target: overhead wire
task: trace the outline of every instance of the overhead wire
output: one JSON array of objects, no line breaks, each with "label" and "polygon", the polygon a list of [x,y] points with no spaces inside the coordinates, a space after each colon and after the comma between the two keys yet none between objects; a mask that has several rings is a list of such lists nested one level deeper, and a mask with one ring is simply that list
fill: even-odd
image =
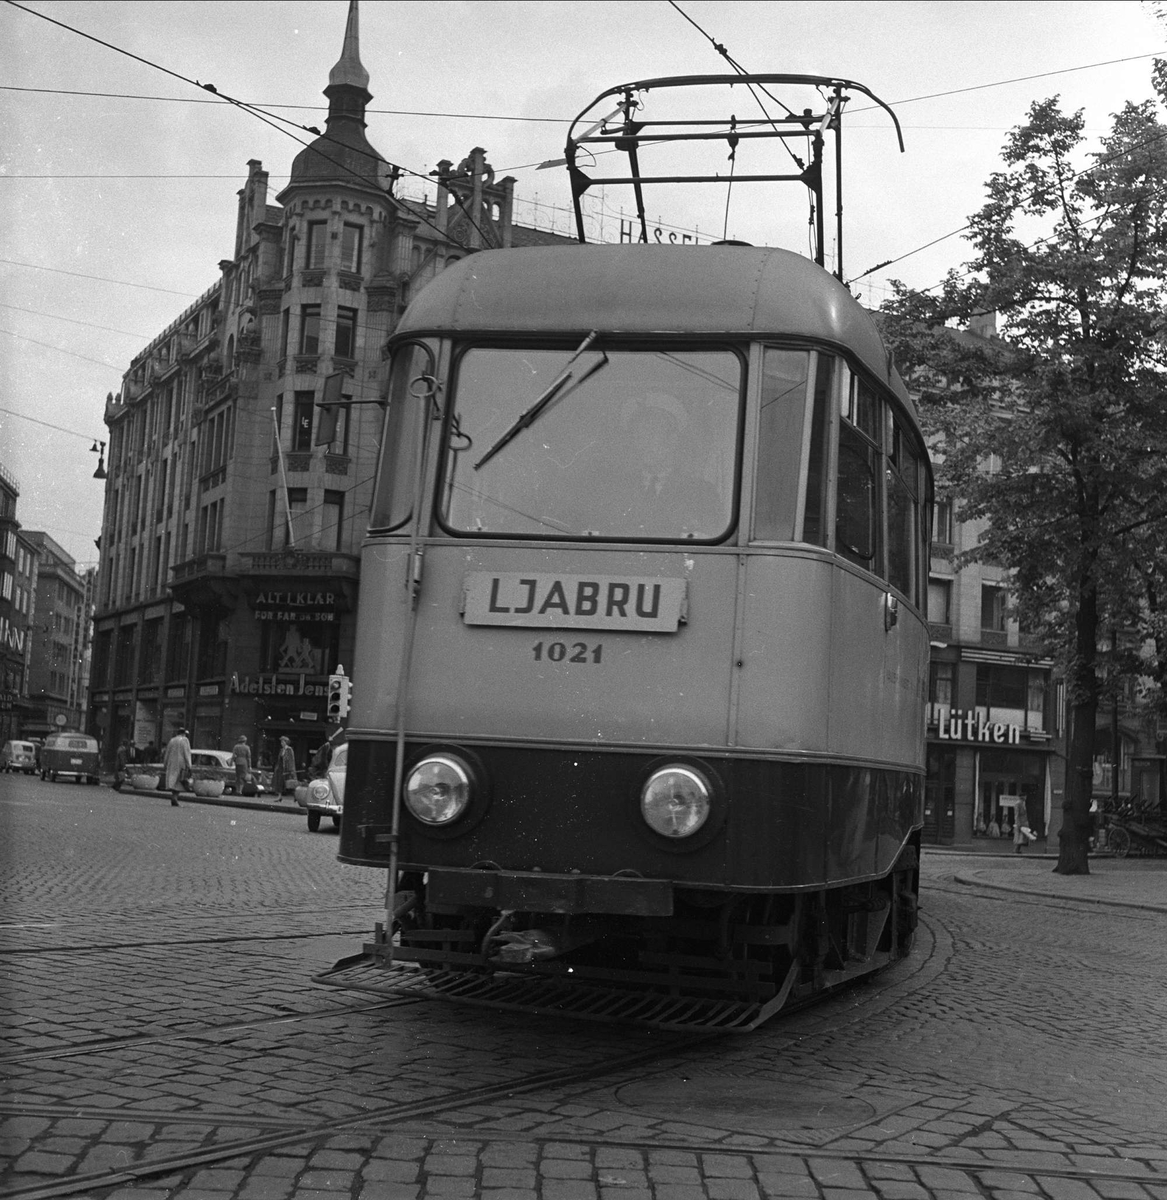
[{"label": "overhead wire", "polygon": [[14,331],[0,328],[0,333],[44,347],[106,368],[121,374],[122,368],[106,362],[53,345]]},{"label": "overhead wire", "polygon": [[178,290],[88,274],[52,267],[41,264],[25,262],[4,258],[0,258],[2,264],[34,269],[81,278],[165,293],[191,299],[197,299],[197,294],[183,292]]},{"label": "overhead wire", "polygon": [[[186,76],[163,65],[148,59],[13,0],[4,0],[10,6],[38,17],[60,28],[170,76],[182,82],[213,94],[222,101],[254,116],[263,123],[291,138],[306,148],[311,148],[343,172],[350,173],[352,169],[322,151],[317,144],[321,141],[330,142],[346,150],[351,148],[313,126],[308,126],[266,111],[258,106],[240,100],[222,91],[214,84]],[[406,174],[429,180],[430,176],[403,167],[386,159],[370,146],[373,160],[389,167],[393,178]],[[391,202],[443,235],[448,236],[424,216],[408,208],[387,189],[383,189]],[[467,210],[456,192],[451,189],[450,194],[469,222],[487,244],[491,240]],[[314,135],[318,141],[309,144],[276,122],[282,122]]]},{"label": "overhead wire", "polygon": [[51,423],[39,418],[32,417],[13,409],[0,405],[0,412],[33,423],[47,427],[59,432],[65,433],[89,441],[100,440],[95,438],[90,434],[84,434],[79,431]]},{"label": "overhead wire", "polygon": [[115,329],[90,322],[40,311],[22,306],[0,302],[0,308],[5,308],[38,316],[83,326],[128,337],[150,340],[150,335]]}]

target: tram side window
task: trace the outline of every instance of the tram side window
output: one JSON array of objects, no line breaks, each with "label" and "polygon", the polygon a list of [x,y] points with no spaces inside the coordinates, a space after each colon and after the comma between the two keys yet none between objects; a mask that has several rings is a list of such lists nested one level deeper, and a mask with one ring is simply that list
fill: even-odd
[{"label": "tram side window", "polygon": [[416,483],[417,442],[422,426],[422,417],[431,401],[425,396],[415,394],[424,390],[423,385],[415,382],[433,370],[432,359],[423,345],[406,344],[395,353],[391,371],[388,410],[382,447],[382,460],[369,528],[394,529],[410,519]]},{"label": "tram side window", "polygon": [[887,478],[888,532],[888,581],[911,599],[917,600],[918,569],[917,552],[921,544],[918,532],[920,471],[919,455],[910,431],[895,417],[889,413]]},{"label": "tram side window", "polygon": [[802,541],[823,546],[828,544],[826,515],[829,483],[828,440],[830,425],[830,407],[836,368],[835,360],[823,354],[818,354],[815,375],[814,401],[812,411],[806,497]]},{"label": "tram side window", "polygon": [[790,541],[795,535],[799,465],[805,420],[809,356],[807,352],[766,348],[763,356],[762,389],[759,422],[757,477],[753,536],[756,541]]},{"label": "tram side window", "polygon": [[881,454],[878,442],[880,403],[878,396],[861,380],[853,378],[840,425],[837,479],[836,522],[836,550],[842,557],[874,573],[880,573],[879,518],[879,470]]}]

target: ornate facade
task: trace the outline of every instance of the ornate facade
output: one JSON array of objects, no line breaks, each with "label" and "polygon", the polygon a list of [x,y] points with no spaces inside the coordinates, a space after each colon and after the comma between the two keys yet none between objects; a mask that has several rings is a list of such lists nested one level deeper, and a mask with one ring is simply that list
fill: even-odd
[{"label": "ornate facade", "polygon": [[[189,727],[195,747],[228,747],[244,732],[269,760],[281,734],[290,737],[301,764],[324,737],[326,676],[342,664],[351,676],[359,558],[379,448],[386,369],[383,345],[412,294],[449,263],[479,248],[567,241],[555,235],[512,227],[512,179],[496,181],[480,147],[458,163],[439,163],[436,205],[394,197],[397,172],[370,146],[364,129],[369,77],[360,60],[356,4],[351,2],[343,50],[324,90],[330,104],[325,132],[295,157],[288,185],[269,203],[268,173],[253,159],[239,197],[234,253],[220,262],[220,280],[135,358],[105,412],[110,438],[91,686],[90,731],[100,739],[107,763],[123,738],[161,747],[179,726]],[[343,400],[334,428],[322,426],[325,380]]]}]

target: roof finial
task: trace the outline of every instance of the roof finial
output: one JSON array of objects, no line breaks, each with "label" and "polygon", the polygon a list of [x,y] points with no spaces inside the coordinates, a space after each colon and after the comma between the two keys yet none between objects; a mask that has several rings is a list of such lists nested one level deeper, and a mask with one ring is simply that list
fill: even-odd
[{"label": "roof finial", "polygon": [[360,60],[359,51],[359,23],[358,0],[350,0],[343,46],[340,59],[330,72],[328,85],[352,85],[367,91],[370,77]]}]

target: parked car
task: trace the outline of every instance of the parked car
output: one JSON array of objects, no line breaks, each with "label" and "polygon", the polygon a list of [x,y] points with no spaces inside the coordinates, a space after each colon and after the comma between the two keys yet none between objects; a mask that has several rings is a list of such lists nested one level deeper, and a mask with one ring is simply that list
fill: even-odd
[{"label": "parked car", "polygon": [[[202,779],[223,780],[225,793],[234,793],[238,790],[233,753],[225,750],[192,748],[192,779]],[[256,787],[256,794],[261,794],[265,789],[254,771],[252,777]]]},{"label": "parked car", "polygon": [[97,740],[84,734],[70,731],[49,735],[45,740],[40,757],[41,778],[55,781],[61,777],[72,777],[77,782],[84,780],[93,785],[99,784],[99,754]]},{"label": "parked car", "polygon": [[27,774],[35,774],[37,770],[37,747],[30,741],[11,740],[5,742],[0,752],[0,771],[9,772],[14,772],[18,771]]},{"label": "parked car", "polygon": [[340,827],[343,810],[347,763],[347,743],[335,748],[325,775],[309,781],[307,785],[296,789],[296,799],[307,811],[307,828],[313,833],[319,829],[322,817],[326,814],[330,816],[335,827]]}]

